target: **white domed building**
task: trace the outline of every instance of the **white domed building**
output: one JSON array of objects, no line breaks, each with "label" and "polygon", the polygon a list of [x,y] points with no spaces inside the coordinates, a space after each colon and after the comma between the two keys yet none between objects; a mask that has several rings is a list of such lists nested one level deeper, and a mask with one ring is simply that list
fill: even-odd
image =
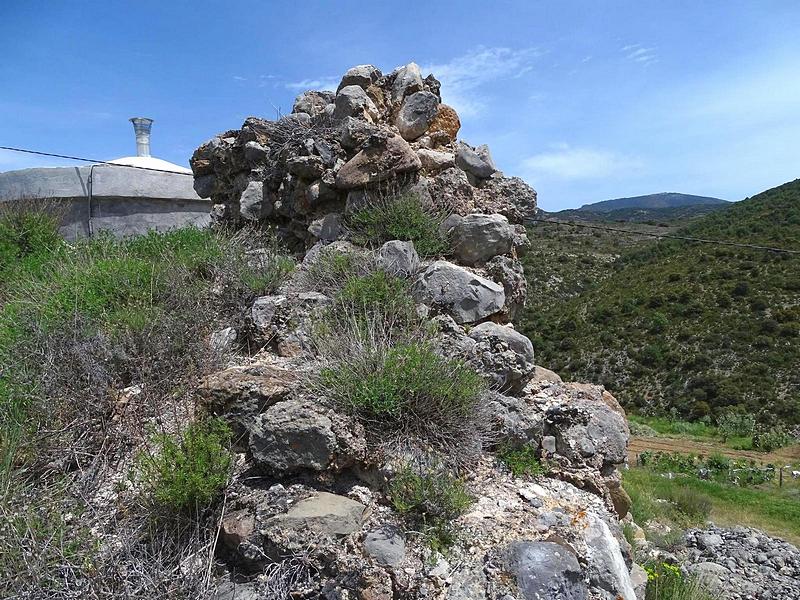
[{"label": "white domed building", "polygon": [[191,169],[150,156],[150,134],[153,121],[147,118],[136,117],[131,119],[136,134],[137,154],[102,163],[84,166],[22,169],[0,173],[0,202],[14,201],[45,200],[52,202],[62,218],[62,232],[67,239],[90,236],[104,229],[118,236],[139,234],[152,230],[162,231],[189,225],[204,226],[209,222],[210,202],[199,197],[194,190]]}]

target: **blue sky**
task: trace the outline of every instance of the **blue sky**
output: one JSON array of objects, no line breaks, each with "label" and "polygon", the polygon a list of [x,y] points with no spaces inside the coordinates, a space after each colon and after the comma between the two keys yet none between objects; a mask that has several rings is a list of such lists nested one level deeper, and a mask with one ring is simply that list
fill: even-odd
[{"label": "blue sky", "polygon": [[[278,110],[289,113],[294,96],[305,88],[334,86],[348,66],[372,62],[385,71],[413,60],[442,80],[443,99],[456,107],[462,119],[461,137],[472,143],[487,143],[505,174],[522,176],[539,191],[540,207],[553,210],[616,197],[664,191],[678,191],[737,200],[800,176],[800,3],[795,0],[711,1],[647,0],[400,2],[236,2],[158,2],[2,0],[0,12],[0,144],[110,160],[135,153],[130,115],[153,117],[153,155],[185,166],[194,148],[217,132],[238,127],[247,115],[274,117]],[[65,163],[0,151],[0,170]]]}]

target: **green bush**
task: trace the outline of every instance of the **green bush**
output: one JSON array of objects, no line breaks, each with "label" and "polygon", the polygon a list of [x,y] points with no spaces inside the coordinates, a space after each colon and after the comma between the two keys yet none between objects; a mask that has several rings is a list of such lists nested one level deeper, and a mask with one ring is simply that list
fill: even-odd
[{"label": "green bush", "polygon": [[336,316],[381,316],[384,320],[394,323],[398,326],[406,326],[416,319],[416,305],[409,292],[409,284],[408,280],[392,275],[382,270],[377,270],[367,275],[348,277],[336,298]]},{"label": "green bush", "polygon": [[355,364],[343,364],[321,370],[322,382],[340,403],[360,414],[392,420],[420,419],[430,424],[468,417],[485,388],[484,382],[475,371],[459,361],[440,357],[428,343],[419,342],[400,345],[389,349],[385,353],[379,352],[368,361]]},{"label": "green bush", "polygon": [[231,432],[227,424],[220,418],[211,418],[190,424],[177,439],[167,434],[159,434],[154,441],[155,448],[153,452],[140,454],[138,476],[157,504],[171,510],[199,512],[208,507],[227,485],[231,462],[229,446]]},{"label": "green bush", "polygon": [[549,471],[542,464],[538,457],[536,448],[530,445],[526,445],[521,448],[515,448],[511,446],[501,447],[498,453],[500,459],[516,477],[525,475],[534,477],[544,475]]},{"label": "green bush", "polygon": [[721,414],[717,421],[718,430],[724,441],[730,438],[737,437],[744,437],[753,435],[755,426],[755,419],[752,414],[733,411],[729,410]]},{"label": "green bush", "polygon": [[697,579],[684,576],[679,567],[665,562],[650,562],[643,565],[648,577],[648,582],[646,590],[646,600],[712,600],[713,596],[703,587]]},{"label": "green bush", "polygon": [[347,225],[357,243],[367,246],[377,246],[391,240],[413,241],[417,253],[422,257],[430,257],[442,254],[448,249],[447,240],[440,230],[441,225],[448,215],[446,211],[427,203],[414,193],[404,193],[399,195],[380,199],[357,211],[348,218]]},{"label": "green bush", "polygon": [[395,509],[417,526],[421,527],[433,549],[442,550],[451,545],[455,539],[456,530],[453,523],[474,501],[467,491],[463,481],[446,471],[436,468],[417,471],[407,466],[392,479],[389,490],[390,499]]},{"label": "green bush", "polygon": [[770,452],[789,445],[792,441],[792,436],[783,428],[779,426],[771,428],[762,427],[757,429],[753,435],[752,440],[753,448],[764,452]]}]

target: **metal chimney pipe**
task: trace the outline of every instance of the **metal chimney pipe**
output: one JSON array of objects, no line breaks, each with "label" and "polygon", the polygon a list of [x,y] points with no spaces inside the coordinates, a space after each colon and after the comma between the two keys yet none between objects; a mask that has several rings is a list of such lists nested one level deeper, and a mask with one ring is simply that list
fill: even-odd
[{"label": "metal chimney pipe", "polygon": [[141,117],[136,117],[129,119],[133,124],[136,139],[137,149],[137,156],[142,157],[150,157],[150,135],[153,119]]}]

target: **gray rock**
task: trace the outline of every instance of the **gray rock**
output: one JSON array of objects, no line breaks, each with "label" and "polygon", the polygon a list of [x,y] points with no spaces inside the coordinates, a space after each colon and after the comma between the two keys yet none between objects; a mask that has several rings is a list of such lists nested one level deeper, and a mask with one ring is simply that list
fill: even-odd
[{"label": "gray rock", "polygon": [[274,474],[285,474],[305,470],[324,471],[332,463],[337,447],[337,440],[332,428],[332,422],[318,407],[293,398],[269,407],[263,414],[255,418],[252,424],[249,445],[254,462],[267,471]]},{"label": "gray rock", "polygon": [[384,244],[378,251],[377,260],[378,265],[387,272],[402,277],[408,277],[416,273],[419,268],[419,258],[412,241],[404,241],[392,240]]},{"label": "gray rock", "polygon": [[630,576],[632,585],[636,596],[636,600],[646,600],[646,591],[648,580],[647,572],[639,564],[634,563],[632,567]]},{"label": "gray rock", "polygon": [[479,179],[487,179],[493,175],[497,170],[492,160],[487,147],[482,146],[475,150],[463,142],[457,146],[455,161],[457,166],[468,173]]},{"label": "gray rock", "polygon": [[701,562],[688,567],[689,572],[695,575],[700,582],[712,592],[719,592],[724,591],[726,584],[730,579],[732,574],[730,570],[724,566],[711,562]]},{"label": "gray rock", "polygon": [[703,549],[709,550],[714,548],[723,544],[723,539],[719,534],[713,533],[699,533],[696,537],[698,546]]},{"label": "gray rock", "polygon": [[553,436],[543,436],[542,438],[541,445],[543,449],[550,454],[554,454],[556,451],[556,438]]},{"label": "gray rock", "polygon": [[318,156],[312,155],[310,156],[296,156],[287,160],[286,166],[288,171],[292,174],[303,179],[310,180],[315,180],[322,176],[325,169],[322,158]]},{"label": "gray rock", "polygon": [[318,534],[336,537],[347,536],[360,530],[367,513],[367,508],[361,503],[346,497],[325,492],[321,492],[313,496],[299,502],[286,513],[269,519],[266,524],[267,528],[276,527],[284,529],[307,530]]},{"label": "gray rock", "polygon": [[496,385],[502,390],[519,390],[529,380],[534,368],[534,350],[531,341],[525,336],[510,327],[497,324],[493,322],[486,322],[478,325],[471,330],[469,336],[477,342],[476,351],[476,360],[480,366],[480,370]]},{"label": "gray rock", "polygon": [[544,414],[529,405],[524,398],[509,396],[498,393],[494,393],[490,396],[488,409],[497,428],[497,442],[508,444],[514,447],[521,447],[527,445],[537,445],[542,438],[544,423]]},{"label": "gray rock", "polygon": [[345,117],[341,124],[339,131],[339,140],[342,147],[348,150],[355,149],[366,141],[376,130],[375,126],[360,119],[352,117]]},{"label": "gray rock", "polygon": [[405,99],[395,121],[397,127],[402,137],[409,141],[415,140],[426,132],[436,116],[439,100],[437,96],[431,92],[421,91],[412,94]]},{"label": "gray rock", "polygon": [[288,299],[285,295],[261,296],[255,300],[251,310],[251,318],[253,323],[257,328],[266,329],[272,325],[274,318],[279,309],[287,303]]},{"label": "gray rock", "polygon": [[623,417],[601,401],[575,400],[566,404],[558,405],[548,410],[545,431],[546,435],[555,435],[557,442],[557,453],[569,459],[575,466],[582,465],[598,468],[621,464],[625,461],[627,454],[628,430]]},{"label": "gray rock", "polygon": [[423,169],[429,172],[436,172],[453,167],[455,164],[455,158],[453,153],[433,150],[425,148],[421,148],[417,150],[417,155],[421,162]]},{"label": "gray rock", "polygon": [[313,116],[324,113],[327,106],[333,103],[335,98],[335,93],[328,91],[315,91],[307,91],[297,96],[293,104],[292,113],[304,113]]},{"label": "gray rock", "polygon": [[446,595],[446,600],[469,600],[482,599],[487,597],[486,588],[486,577],[484,573],[483,566],[479,564],[468,563],[468,564],[458,566],[456,570],[452,575],[450,584],[447,588]]},{"label": "gray rock", "polygon": [[258,600],[258,593],[254,583],[242,583],[226,582],[217,587],[212,600]]},{"label": "gray rock", "polygon": [[338,213],[328,213],[323,217],[314,221],[309,225],[308,230],[311,235],[320,240],[327,241],[334,241],[339,239],[343,235],[345,231],[341,215]]},{"label": "gray rock", "polygon": [[226,327],[226,328],[213,332],[210,337],[210,345],[215,352],[222,353],[228,353],[233,347],[237,338],[237,332],[235,328],[231,327]]},{"label": "gray rock", "polygon": [[512,251],[515,232],[514,228],[503,215],[496,214],[470,214],[463,217],[452,229],[450,233],[454,254],[460,262],[469,265],[481,264],[496,256],[506,254]]},{"label": "gray rock", "polygon": [[416,92],[422,91],[424,87],[419,66],[412,62],[393,71],[394,81],[392,87],[392,102],[402,102],[405,97]]},{"label": "gray rock", "polygon": [[213,174],[203,175],[204,176],[195,177],[193,184],[193,188],[200,198],[209,198],[214,192],[218,178]]},{"label": "gray rock", "polygon": [[364,541],[364,549],[377,563],[384,566],[397,567],[403,563],[405,556],[405,540],[402,533],[398,528],[391,526],[387,526],[368,532]]},{"label": "gray rock", "polygon": [[466,214],[472,211],[474,207],[474,197],[475,191],[464,172],[460,168],[453,167],[444,170],[431,179],[428,186],[431,194],[438,206],[444,207],[452,212],[460,214]]},{"label": "gray rock", "polygon": [[268,149],[263,146],[256,141],[248,141],[244,147],[244,152],[245,160],[252,165],[257,165],[265,162],[268,160],[269,154]]},{"label": "gray rock", "polygon": [[447,261],[436,261],[429,266],[415,281],[412,287],[412,294],[416,301],[421,302],[449,314],[458,323],[468,323],[478,321],[502,310],[505,300],[505,295],[502,286]]},{"label": "gray rock", "polygon": [[509,321],[513,321],[519,312],[525,305],[527,294],[527,282],[522,265],[519,261],[508,256],[496,256],[486,263],[485,270],[492,279],[503,286],[506,297],[506,303],[504,311]]},{"label": "gray rock", "polygon": [[342,78],[336,92],[347,86],[356,85],[366,90],[370,85],[376,83],[382,76],[381,71],[373,65],[358,65],[349,69]]},{"label": "gray rock", "polygon": [[258,181],[250,181],[242,193],[239,199],[240,214],[246,219],[251,220],[258,220],[267,217],[272,213],[273,205],[269,200],[264,198],[264,186],[262,182]]},{"label": "gray rock", "polygon": [[563,546],[552,542],[534,542],[522,541],[511,544],[507,552],[506,569],[515,576],[520,593],[525,600],[548,600],[557,598],[561,600],[588,600],[588,589],[583,580],[580,566],[575,555]]},{"label": "gray rock", "polygon": [[370,122],[377,120],[378,112],[373,102],[362,88],[356,85],[350,85],[343,88],[338,91],[335,99],[335,107],[333,115],[334,119],[339,120],[348,117],[353,117],[366,120]]},{"label": "gray rock", "polygon": [[480,189],[475,190],[475,207],[484,213],[498,213],[507,217],[511,223],[522,224],[525,218],[536,216],[537,194],[535,190],[521,179],[517,177],[493,177],[483,181]]},{"label": "gray rock", "polygon": [[588,525],[584,534],[589,552],[588,556],[590,580],[593,585],[607,592],[611,598],[626,600],[636,600],[636,594],[630,578],[630,573],[623,556],[619,542],[606,522],[593,514],[587,515]]}]

